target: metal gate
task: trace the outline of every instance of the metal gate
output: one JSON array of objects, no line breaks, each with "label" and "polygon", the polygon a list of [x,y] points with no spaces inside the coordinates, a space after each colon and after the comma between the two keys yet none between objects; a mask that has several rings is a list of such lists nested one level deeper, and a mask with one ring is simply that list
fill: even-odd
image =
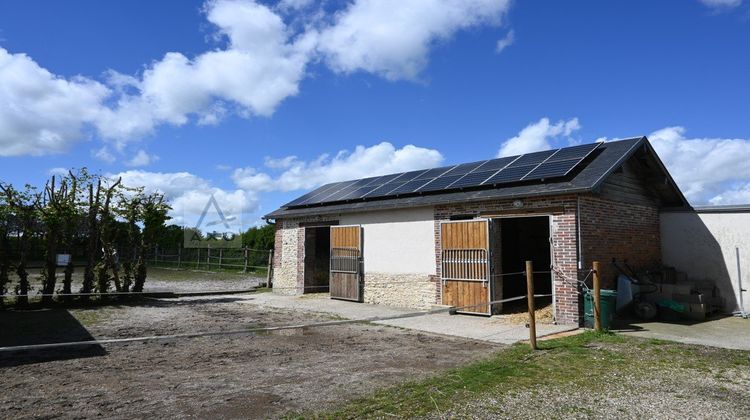
[{"label": "metal gate", "polygon": [[362,298],[361,288],[362,270],[362,227],[357,226],[331,226],[330,231],[331,238],[330,267],[330,297],[334,299],[340,299],[360,302]]},{"label": "metal gate", "polygon": [[490,305],[482,304],[490,301],[489,232],[488,220],[469,220],[467,221],[447,221],[441,223],[441,264],[442,298],[443,304],[455,307],[468,307],[457,312],[490,315]]}]

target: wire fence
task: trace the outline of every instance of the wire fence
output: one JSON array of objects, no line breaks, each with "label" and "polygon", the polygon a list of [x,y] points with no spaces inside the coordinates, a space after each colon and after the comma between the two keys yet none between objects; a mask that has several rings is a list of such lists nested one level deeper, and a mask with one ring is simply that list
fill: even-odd
[{"label": "wire fence", "polygon": [[[550,274],[550,271],[534,271],[531,261],[526,261],[526,271],[503,274],[507,276],[525,275],[527,283],[527,294],[496,300],[487,299],[486,301],[459,306],[454,306],[387,316],[381,316],[290,325],[275,326],[234,330],[225,330],[137,337],[117,338],[108,338],[93,340],[22,345],[16,346],[0,347],[0,353],[7,352],[35,350],[108,344],[125,343],[140,341],[156,341],[217,336],[240,335],[256,335],[260,333],[279,330],[322,327],[358,323],[366,323],[402,319],[444,313],[454,314],[460,311],[523,300],[528,300],[528,315],[529,343],[532,349],[536,349],[535,299],[553,297],[553,294],[535,294],[534,289],[534,276],[540,274]],[[598,262],[594,262],[594,269],[589,272],[581,283],[585,283],[586,278],[593,273],[595,295],[594,300],[596,324],[595,329],[601,330],[599,304],[599,289]],[[243,263],[248,262],[247,250],[243,249]],[[211,256],[207,256],[207,264],[211,263]],[[223,252],[219,257],[224,258]],[[268,260],[272,259],[271,253]],[[182,257],[181,252],[178,257]]]},{"label": "wire fence", "polygon": [[273,256],[273,250],[245,248],[185,248],[179,247],[171,249],[166,249],[155,247],[147,258],[148,262],[151,266],[184,269],[191,269],[211,271],[234,271],[251,272],[262,275],[267,275],[272,268]]}]

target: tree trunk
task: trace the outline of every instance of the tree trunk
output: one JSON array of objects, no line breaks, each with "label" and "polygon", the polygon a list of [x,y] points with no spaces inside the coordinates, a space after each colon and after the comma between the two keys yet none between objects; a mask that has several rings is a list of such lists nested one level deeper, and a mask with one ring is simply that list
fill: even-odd
[{"label": "tree trunk", "polygon": [[[93,293],[96,277],[95,268],[98,250],[99,235],[96,218],[98,213],[99,195],[101,184],[99,180],[96,191],[96,195],[94,195],[94,189],[93,185],[89,184],[89,201],[88,224],[88,236],[86,258],[86,265],[84,269],[84,278],[81,293]],[[86,301],[90,298],[87,296],[82,296],[82,301]]]},{"label": "tree trunk", "polygon": [[47,237],[47,246],[45,258],[45,264],[43,280],[43,287],[42,292],[44,295],[42,299],[43,304],[50,304],[53,300],[52,294],[55,292],[56,276],[56,271],[57,265],[56,258],[58,234],[55,230],[49,230]]},{"label": "tree trunk", "polygon": [[16,306],[20,307],[28,307],[28,295],[29,289],[28,274],[25,268],[25,262],[20,262],[17,267],[16,272],[19,278],[19,282],[16,294],[17,294]]},{"label": "tree trunk", "polygon": [[138,293],[142,293],[147,275],[147,268],[144,260],[142,254],[141,254],[137,260],[135,276],[135,280],[132,291]]},{"label": "tree trunk", "polygon": [[[66,267],[64,273],[63,290],[63,294],[68,295],[72,294],[72,276],[75,269],[71,258]],[[67,303],[71,300],[71,296],[65,296],[64,299]]]}]

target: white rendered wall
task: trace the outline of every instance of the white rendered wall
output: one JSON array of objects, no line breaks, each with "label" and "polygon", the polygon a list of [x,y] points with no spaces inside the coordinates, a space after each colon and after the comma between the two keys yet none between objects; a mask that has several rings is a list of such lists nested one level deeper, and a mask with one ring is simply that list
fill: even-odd
[{"label": "white rendered wall", "polygon": [[396,274],[419,274],[432,275],[436,274],[435,242],[434,229],[434,216],[432,207],[417,208],[346,214],[340,216],[339,221],[340,225],[362,225],[364,234],[364,258],[365,272]]},{"label": "white rendered wall", "polygon": [[[661,214],[661,234],[663,263],[668,266],[672,266],[688,274],[689,280],[711,280],[717,285],[726,300],[725,310],[729,312],[739,310],[740,294],[738,282],[737,257],[736,249],[739,247],[741,280],[743,289],[750,289],[750,212],[717,213],[675,212]],[[745,311],[750,310],[750,293],[744,291],[743,296]]]}]

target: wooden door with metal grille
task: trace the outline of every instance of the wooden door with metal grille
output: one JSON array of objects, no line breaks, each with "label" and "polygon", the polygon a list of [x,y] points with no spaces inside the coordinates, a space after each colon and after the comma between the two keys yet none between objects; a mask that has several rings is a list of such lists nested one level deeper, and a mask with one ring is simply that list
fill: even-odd
[{"label": "wooden door with metal grille", "polygon": [[443,304],[459,308],[458,312],[490,315],[489,305],[483,304],[490,301],[489,233],[488,220],[468,220],[466,221],[449,221],[441,223],[441,264],[442,298]]},{"label": "wooden door with metal grille", "polygon": [[361,285],[362,273],[362,227],[358,226],[331,226],[330,281],[330,297],[334,299],[340,299],[360,302],[362,298]]}]

